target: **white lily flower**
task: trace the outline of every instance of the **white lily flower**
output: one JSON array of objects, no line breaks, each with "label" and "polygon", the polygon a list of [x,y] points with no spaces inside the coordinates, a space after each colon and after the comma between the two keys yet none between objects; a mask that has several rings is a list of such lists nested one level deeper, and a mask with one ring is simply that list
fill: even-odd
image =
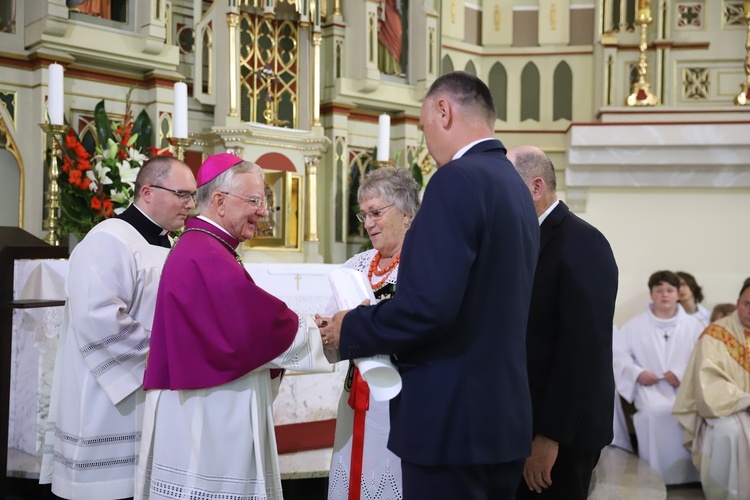
[{"label": "white lily flower", "polygon": [[148,159],[146,155],[143,154],[138,150],[132,147],[128,149],[128,155],[131,160],[136,162],[140,165],[141,165]]},{"label": "white lily flower", "polygon": [[[103,185],[111,184],[114,182],[106,175],[111,171],[110,167],[104,166],[101,161],[97,161],[94,165],[91,171],[87,171],[87,177],[92,180],[92,187],[96,183]],[[96,191],[96,186],[91,189]]]},{"label": "white lily flower", "polygon": [[117,207],[119,208],[115,208],[114,211],[115,215],[119,215],[125,211],[127,209],[124,207]]},{"label": "white lily flower", "polygon": [[117,163],[121,181],[129,186],[134,187],[135,181],[138,173],[140,169],[140,167],[133,168],[130,161],[126,160],[125,161]]},{"label": "white lily flower", "polygon": [[110,194],[110,199],[114,202],[120,204],[127,203],[130,199],[129,195],[125,192],[121,191],[115,191],[111,193]]},{"label": "white lily flower", "polygon": [[94,192],[98,190],[98,185],[97,180],[92,170],[88,170],[87,172],[86,170],[86,177],[91,181],[89,185],[89,190]]}]

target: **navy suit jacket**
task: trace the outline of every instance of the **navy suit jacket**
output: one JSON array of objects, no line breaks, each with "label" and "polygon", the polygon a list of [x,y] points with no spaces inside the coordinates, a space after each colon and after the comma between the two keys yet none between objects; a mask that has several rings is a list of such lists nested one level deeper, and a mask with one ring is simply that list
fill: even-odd
[{"label": "navy suit jacket", "polygon": [[618,282],[618,269],[609,243],[598,230],[572,213],[561,201],[541,224],[541,249],[535,276],[527,335],[527,352],[535,435],[540,434],[580,452],[597,452],[612,441],[613,428],[614,384],[612,366],[612,343],[613,319]]},{"label": "navy suit jacket", "polygon": [[391,401],[391,429],[388,447],[403,460],[418,465],[453,465],[496,464],[524,458],[530,453],[531,429],[531,409],[526,367],[525,336],[529,304],[539,246],[539,226],[529,191],[507,158],[502,143],[494,139],[476,144],[464,156],[439,168],[426,187],[423,204],[406,235],[402,250],[395,297],[370,307],[358,307],[344,317],[339,348],[344,359],[395,353],[403,384],[401,394]]}]

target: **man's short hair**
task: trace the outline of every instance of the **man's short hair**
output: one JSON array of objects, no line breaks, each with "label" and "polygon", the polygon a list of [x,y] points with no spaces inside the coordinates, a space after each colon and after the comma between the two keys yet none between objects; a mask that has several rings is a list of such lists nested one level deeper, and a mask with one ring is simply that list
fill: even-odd
[{"label": "man's short hair", "polygon": [[554,166],[548,156],[541,151],[522,149],[515,152],[514,166],[519,173],[524,182],[528,185],[533,177],[541,177],[544,181],[550,191],[556,192],[556,176]]},{"label": "man's short hair", "polygon": [[141,187],[148,185],[159,185],[163,179],[167,177],[172,167],[176,163],[183,163],[173,156],[165,155],[158,155],[146,161],[141,167],[136,178],[134,190],[134,201],[140,200],[141,192]]},{"label": "man's short hair", "polygon": [[454,71],[441,76],[433,82],[424,99],[426,100],[432,96],[441,93],[446,93],[450,95],[457,101],[460,106],[472,108],[483,111],[490,126],[494,128],[496,117],[496,108],[490,91],[486,84],[475,75],[462,71]]},{"label": "man's short hair", "polygon": [[741,297],[744,292],[749,288],[750,288],[750,277],[748,277],[744,282],[741,289],[738,297]]},{"label": "man's short hair", "polygon": [[675,287],[675,288],[679,288],[680,283],[678,276],[674,272],[666,270],[654,272],[650,277],[648,283],[649,290],[652,291],[654,287],[662,283],[667,283]]}]

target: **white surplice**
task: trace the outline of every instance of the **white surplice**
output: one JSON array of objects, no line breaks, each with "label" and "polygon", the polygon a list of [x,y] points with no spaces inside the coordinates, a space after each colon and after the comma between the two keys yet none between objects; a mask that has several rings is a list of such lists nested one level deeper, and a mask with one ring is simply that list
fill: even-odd
[{"label": "white surplice", "polygon": [[683,430],[675,417],[671,414],[677,391],[663,379],[650,386],[644,386],[636,382],[638,375],[645,369],[661,377],[669,370],[681,381],[693,348],[702,330],[700,322],[689,315],[678,305],[676,315],[668,319],[657,318],[649,305],[646,311],[627,322],[613,338],[613,363],[616,387],[619,394],[629,402],[633,402],[637,410],[633,418],[638,444],[639,456],[660,474],[665,484],[679,484],[699,481],[699,476],[692,463],[690,453],[683,447]]},{"label": "white surplice", "polygon": [[293,344],[282,354],[271,362],[229,383],[207,389],[187,390],[147,390],[142,444],[137,474],[135,498],[203,498],[237,500],[282,500],[281,477],[279,468],[272,410],[272,404],[277,393],[279,378],[271,379],[271,368],[281,368],[304,372],[329,372],[330,365],[324,356],[320,333],[311,317],[301,318]]},{"label": "white surplice", "polygon": [[64,498],[87,499],[117,499],[133,496],[136,461],[139,452],[144,394],[141,390],[159,280],[169,249],[148,244],[132,225],[120,219],[108,219],[91,230],[71,255],[66,286],[67,300],[56,359],[49,415],[39,483],[52,483],[52,492]]}]

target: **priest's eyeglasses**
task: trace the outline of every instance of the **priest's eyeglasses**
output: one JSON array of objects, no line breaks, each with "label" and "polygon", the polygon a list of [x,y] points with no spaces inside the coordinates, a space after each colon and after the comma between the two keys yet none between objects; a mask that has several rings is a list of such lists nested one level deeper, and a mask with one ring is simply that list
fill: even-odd
[{"label": "priest's eyeglasses", "polygon": [[178,190],[173,189],[157,185],[150,185],[150,187],[159,189],[173,193],[178,199],[182,203],[187,203],[192,200],[195,204],[196,200],[196,193],[188,191]]},{"label": "priest's eyeglasses", "polygon": [[395,205],[393,202],[392,204],[373,210],[367,212],[361,211],[356,213],[356,217],[360,222],[364,223],[368,217],[374,221],[381,219],[385,211],[389,208]]},{"label": "priest's eyeglasses", "polygon": [[221,193],[233,197],[238,198],[249,203],[257,210],[267,207],[267,201],[265,198],[255,197],[247,197],[234,194],[227,192],[222,191]]}]

